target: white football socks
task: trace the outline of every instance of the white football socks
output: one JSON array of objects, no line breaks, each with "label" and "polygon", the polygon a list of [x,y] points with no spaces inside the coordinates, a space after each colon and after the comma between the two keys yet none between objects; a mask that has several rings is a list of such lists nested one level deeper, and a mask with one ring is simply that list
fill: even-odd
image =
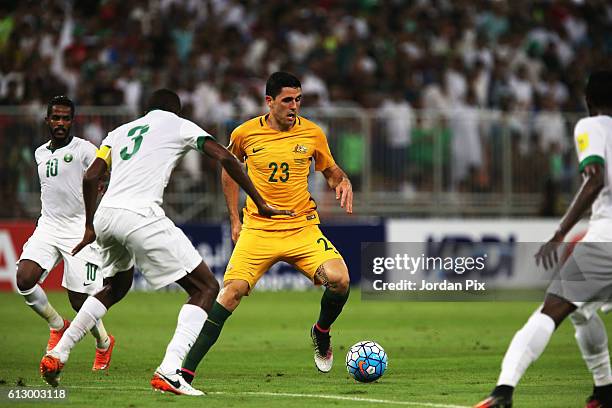
[{"label": "white football socks", "polygon": [[555,324],[551,317],[541,313],[539,308],[529,319],[525,325],[515,334],[507,351],[502,362],[502,369],[498,380],[497,385],[507,385],[515,387],[524,373],[531,363],[537,359],[542,353],[549,341],[555,328]]},{"label": "white football socks", "polygon": [[103,350],[107,350],[110,345],[110,339],[106,330],[103,324],[102,320],[98,320],[94,326],[89,330],[96,340],[96,348]]},{"label": "white football socks", "polygon": [[207,317],[207,313],[201,308],[197,306],[189,304],[185,304],[181,309],[179,313],[177,326],[173,337],[167,347],[165,356],[159,368],[162,373],[168,375],[175,374],[177,369],[180,369],[183,361],[199,334]]},{"label": "white football socks", "polygon": [[40,285],[36,284],[33,288],[25,291],[18,291],[25,299],[25,303],[33,309],[40,316],[47,321],[50,329],[59,330],[63,327],[64,321],[61,316],[49,303],[46,294]]},{"label": "white football socks", "polygon": [[599,315],[595,312],[590,319],[586,320],[575,317],[571,314],[570,316],[575,328],[575,336],[585,362],[593,377],[595,386],[602,386],[612,384],[612,375],[608,345],[608,340],[605,327]]},{"label": "white football socks", "polygon": [[61,339],[53,350],[48,353],[59,358],[63,364],[67,361],[71,350],[85,335],[89,331],[93,328],[98,321],[104,316],[107,311],[106,307],[95,297],[89,296],[84,303],[69,327],[64,333]]}]

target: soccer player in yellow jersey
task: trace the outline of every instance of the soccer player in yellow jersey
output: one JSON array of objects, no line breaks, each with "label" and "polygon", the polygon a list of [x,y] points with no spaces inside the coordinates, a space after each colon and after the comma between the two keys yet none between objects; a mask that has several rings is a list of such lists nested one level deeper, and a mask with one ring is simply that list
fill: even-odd
[{"label": "soccer player in yellow jersey", "polygon": [[240,222],[238,208],[239,189],[237,184],[223,171],[222,181],[232,227],[232,237],[236,245],[225,272],[224,285],[197,340],[183,363],[182,376],[191,383],[196,367],[217,339],[225,321],[238,306],[243,296],[247,295],[266,271],[277,261],[289,262],[315,283],[326,287],[322,297],[319,317],[310,332],[315,350],[314,358],[316,366],[321,372],[328,372],[332,369],[333,358],[329,332],[332,324],[339,315],[349,296],[349,273],[341,255],[319,229],[319,217],[316,210],[316,204],[308,192],[307,182],[311,161],[315,161],[315,169],[322,172],[341,205],[349,215],[352,211],[353,191],[346,173],[334,162],[324,133],[316,124],[298,115],[302,97],[300,80],[288,73],[276,72],[267,79],[265,100],[270,113],[247,121],[233,131],[228,149],[246,164],[249,176],[266,202],[279,209],[292,211],[293,215],[268,218],[260,217],[252,200],[248,198],[244,212],[244,226]]}]

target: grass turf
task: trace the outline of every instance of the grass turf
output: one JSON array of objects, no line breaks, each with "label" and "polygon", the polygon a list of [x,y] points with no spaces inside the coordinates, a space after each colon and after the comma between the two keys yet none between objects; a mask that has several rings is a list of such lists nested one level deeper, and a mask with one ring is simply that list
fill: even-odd
[{"label": "grass turf", "polygon": [[[374,400],[399,401],[401,406],[470,406],[486,395],[495,383],[503,354],[513,335],[524,323],[537,304],[525,302],[473,303],[394,302],[362,301],[356,289],[332,332],[336,363],[331,373],[326,375],[316,372],[312,358],[309,329],[318,313],[320,292],[256,292],[246,299],[226,324],[220,339],[200,366],[194,385],[209,393],[201,398],[179,397],[152,392],[148,383],[154,370],[161,360],[175,327],[178,311],[186,297],[181,293],[131,293],[103,319],[107,329],[117,340],[109,375],[91,372],[95,347],[90,335],[76,346],[63,372],[61,386],[68,390],[69,396],[60,406],[81,407],[166,407],[183,406],[232,407],[295,407],[319,405],[348,406],[383,406],[391,404]],[[514,406],[546,408],[581,407],[592,388],[591,378],[580,356],[570,323],[566,321],[555,334],[545,353],[527,372],[516,392]],[[18,295],[2,293],[0,297],[0,387],[13,387],[18,383],[30,387],[45,387],[37,368],[47,340],[48,330],[42,320],[29,309]],[[389,366],[384,376],[376,383],[360,384],[349,378],[344,365],[346,349],[358,341],[367,339],[379,342],[389,354]],[[50,300],[59,312],[70,319],[74,316],[63,293],[50,293]],[[41,406],[41,401],[31,403],[19,403],[18,407]]]}]

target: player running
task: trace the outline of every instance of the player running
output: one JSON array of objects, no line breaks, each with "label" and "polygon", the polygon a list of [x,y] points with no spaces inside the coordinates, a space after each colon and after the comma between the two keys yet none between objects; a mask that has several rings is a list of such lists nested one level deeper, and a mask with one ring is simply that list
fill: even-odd
[{"label": "player running", "polygon": [[[285,215],[291,212],[273,209],[265,203],[234,156],[205,131],[195,124],[178,116],[181,109],[180,99],[174,92],[163,89],[154,92],[148,102],[145,115],[116,129],[108,134],[83,180],[83,190],[85,205],[85,233],[82,241],[74,248],[73,253],[77,253],[86,245],[96,239],[101,248],[103,262],[101,269],[106,283],[97,294],[88,298],[72,323],[56,346],[42,358],[40,365],[41,376],[52,386],[58,386],[60,373],[73,347],[95,323],[105,315],[108,309],[123,298],[131,287],[135,263],[139,267],[148,283],[156,290],[176,281],[189,295],[186,304],[181,308],[175,333],[167,347],[163,361],[155,372],[150,384],[157,390],[189,395],[203,395],[201,391],[192,388],[180,375],[181,363],[200,331],[219,289],[219,285],[214,276],[184,233],[166,217],[161,207],[164,189],[177,162],[190,149],[196,149],[219,161],[228,174],[238,182],[252,198],[260,216]],[[95,211],[96,184],[112,164],[112,171],[108,190]]]},{"label": "player running", "polygon": [[[49,101],[45,120],[50,134],[50,141],[36,149],[35,156],[41,188],[41,214],[34,232],[25,244],[17,265],[16,281],[19,293],[24,297],[27,305],[48,322],[50,330],[47,351],[55,347],[70,323],[59,314],[49,302],[45,293],[39,284],[43,282],[53,268],[63,259],[64,267],[62,286],[66,288],[71,306],[77,312],[89,294],[96,293],[102,286],[102,277],[98,270],[101,260],[98,249],[91,245],[86,246],[79,254],[72,256],[71,249],[81,240],[82,228],[85,218],[85,210],[82,200],[82,176],[95,158],[96,147],[88,141],[71,135],[71,127],[75,112],[74,102],[64,96],[56,96]],[[96,351],[92,370],[105,370],[109,367],[115,341],[113,336],[108,334],[101,320],[89,328],[96,341]]]},{"label": "player running", "polygon": [[229,148],[238,158],[246,163],[249,175],[267,202],[278,208],[294,209],[293,215],[270,219],[260,216],[253,201],[248,198],[244,212],[244,227],[240,222],[238,210],[239,189],[237,184],[223,171],[222,182],[231,221],[232,239],[237,242],[224,276],[224,285],[195,344],[186,357],[183,367],[183,377],[191,382],[198,364],[218,338],[225,321],[238,306],[243,296],[247,296],[262,276],[275,262],[282,261],[290,263],[316,284],[325,286],[318,320],[311,329],[316,367],[322,372],[328,372],[332,369],[333,358],[330,336],[331,325],[339,315],[349,296],[349,273],[341,255],[319,229],[319,219],[314,201],[307,190],[307,179],[313,159],[316,171],[321,171],[348,214],[352,213],[353,194],[351,184],[345,172],[337,166],[330,152],[325,134],[316,124],[298,115],[302,97],[300,80],[288,73],[276,72],[267,79],[265,99],[269,109],[268,114],[247,121],[232,132]]},{"label": "player running", "polygon": [[599,71],[590,76],[585,92],[590,117],[581,119],[576,125],[574,133],[580,166],[584,181],[562,219],[558,229],[550,241],[543,245],[536,256],[536,260],[548,268],[557,262],[557,250],[567,234],[578,221],[586,210],[592,206],[592,213],[587,233],[561,268],[559,276],[549,287],[542,307],[535,311],[521,330],[516,333],[504,357],[497,385],[489,397],[474,407],[479,408],[511,408],[513,391],[529,365],[541,355],[555,330],[567,316],[571,318],[576,330],[576,338],[587,366],[592,373],[595,384],[593,394],[587,401],[587,408],[612,408],[612,376],[606,330],[597,311],[610,296],[612,289],[612,253],[609,249],[612,241],[612,191],[610,187],[612,176],[612,71]]}]

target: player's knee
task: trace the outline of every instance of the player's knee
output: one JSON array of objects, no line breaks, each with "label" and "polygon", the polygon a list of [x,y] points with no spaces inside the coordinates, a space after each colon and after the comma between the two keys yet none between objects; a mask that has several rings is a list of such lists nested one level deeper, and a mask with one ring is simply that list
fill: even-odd
[{"label": "player's knee", "polygon": [[40,274],[36,272],[33,268],[23,267],[21,263],[17,270],[16,279],[16,283],[18,288],[20,292],[23,292],[33,288],[36,284],[40,278]]},{"label": "player's knee", "polygon": [[249,286],[247,282],[243,281],[229,281],[221,290],[218,298],[218,302],[226,308],[231,311],[235,310],[238,305],[243,297],[247,295],[249,290]]},{"label": "player's knee", "polygon": [[568,301],[559,297],[555,296],[548,295],[546,298],[543,306],[541,312],[542,313],[548,316],[555,322],[555,326],[558,327],[566,317],[573,313],[576,309],[575,305]]},{"label": "player's knee", "polygon": [[207,280],[204,286],[208,296],[209,296],[213,299],[217,297],[220,290],[220,286],[217,280],[213,277],[212,279]]},{"label": "player's knee", "polygon": [[336,284],[337,292],[340,293],[346,293],[349,289],[350,283],[350,279],[348,273],[342,275]]},{"label": "player's knee", "polygon": [[346,293],[349,289],[350,283],[350,279],[348,271],[346,268],[340,268],[329,276],[330,280],[329,285],[330,290],[337,293],[342,293],[342,294]]},{"label": "player's knee", "polygon": [[581,309],[578,309],[572,313],[569,317],[573,325],[583,325],[587,323],[590,317],[583,313]]}]

